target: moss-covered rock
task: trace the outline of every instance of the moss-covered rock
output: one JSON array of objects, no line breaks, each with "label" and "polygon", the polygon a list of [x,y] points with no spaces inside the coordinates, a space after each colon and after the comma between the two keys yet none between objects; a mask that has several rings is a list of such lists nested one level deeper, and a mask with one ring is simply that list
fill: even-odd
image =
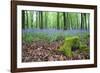
[{"label": "moss-covered rock", "polygon": [[64,43],[59,49],[59,51],[62,51],[66,56],[71,57],[72,55],[72,47],[76,47],[75,48],[80,46],[79,36],[78,38],[78,36],[74,36],[72,37],[66,37],[64,41]]}]

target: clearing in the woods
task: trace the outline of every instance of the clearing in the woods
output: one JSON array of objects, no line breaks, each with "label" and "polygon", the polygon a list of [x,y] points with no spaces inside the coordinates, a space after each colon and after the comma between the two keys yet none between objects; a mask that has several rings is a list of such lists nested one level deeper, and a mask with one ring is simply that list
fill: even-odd
[{"label": "clearing in the woods", "polygon": [[37,11],[29,10],[31,11],[26,10],[22,10],[22,62],[34,62],[51,61],[57,61],[74,60],[80,60],[89,59],[90,57],[90,33],[89,29],[90,21],[89,23],[90,17],[89,19],[90,15],[89,13],[84,13],[66,12],[53,12],[41,11]]}]

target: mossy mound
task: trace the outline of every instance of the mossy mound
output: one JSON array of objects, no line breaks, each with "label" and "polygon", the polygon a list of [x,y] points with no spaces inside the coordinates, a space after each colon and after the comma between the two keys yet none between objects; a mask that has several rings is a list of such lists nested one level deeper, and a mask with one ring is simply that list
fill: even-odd
[{"label": "mossy mound", "polygon": [[71,57],[72,57],[72,49],[76,49],[77,47],[77,50],[80,45],[80,41],[78,36],[74,36],[72,37],[66,37],[64,41],[64,43],[59,49],[59,51],[62,51],[66,56]]}]

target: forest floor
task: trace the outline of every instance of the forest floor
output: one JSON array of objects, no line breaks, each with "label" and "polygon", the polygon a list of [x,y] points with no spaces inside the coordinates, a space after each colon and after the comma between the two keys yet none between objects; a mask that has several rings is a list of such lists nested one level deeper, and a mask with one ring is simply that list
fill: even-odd
[{"label": "forest floor", "polygon": [[72,60],[76,60],[85,59],[89,59],[89,55],[87,53],[83,52],[79,54],[78,53],[77,54],[78,50],[74,51],[73,55],[74,53],[73,57],[69,57],[64,55],[62,52],[58,51],[58,49],[61,44],[61,42],[53,41],[55,42],[48,43],[45,41],[35,41],[30,44],[28,43],[22,43],[22,62],[34,62],[49,61],[57,61]]}]

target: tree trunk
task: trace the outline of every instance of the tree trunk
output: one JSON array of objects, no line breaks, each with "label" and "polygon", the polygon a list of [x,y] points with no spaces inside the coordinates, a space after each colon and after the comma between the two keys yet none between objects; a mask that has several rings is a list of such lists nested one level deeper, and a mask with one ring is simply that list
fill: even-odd
[{"label": "tree trunk", "polygon": [[59,20],[59,12],[57,12],[57,29],[60,29]]},{"label": "tree trunk", "polygon": [[81,13],[81,31],[83,28],[84,23],[83,18],[83,13]]},{"label": "tree trunk", "polygon": [[22,29],[25,29],[25,12],[26,11],[22,10]]},{"label": "tree trunk", "polygon": [[28,11],[26,11],[27,23],[27,30],[29,28],[28,23]]},{"label": "tree trunk", "polygon": [[47,18],[48,20],[47,16],[47,12],[45,12],[45,28],[47,28]]},{"label": "tree trunk", "polygon": [[63,12],[63,16],[64,24],[64,30],[68,29],[67,28],[66,23],[66,17],[65,12]]},{"label": "tree trunk", "polygon": [[30,12],[31,16],[31,28],[33,28],[33,12],[32,11]]},{"label": "tree trunk", "polygon": [[43,15],[41,10],[40,15],[41,19],[40,17],[41,21],[41,23],[40,26],[41,24],[40,28],[43,29]]}]

